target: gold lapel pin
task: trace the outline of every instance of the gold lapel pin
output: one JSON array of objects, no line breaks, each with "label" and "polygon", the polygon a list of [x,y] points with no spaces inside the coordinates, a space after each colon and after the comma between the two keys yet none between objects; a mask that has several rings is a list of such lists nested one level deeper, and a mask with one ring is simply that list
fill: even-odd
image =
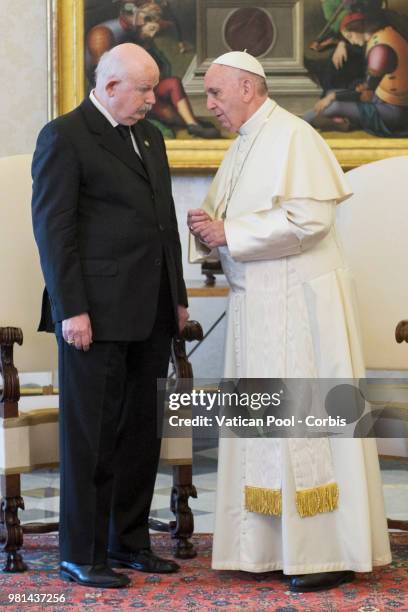
[{"label": "gold lapel pin", "polygon": [[145,140],[144,139],[144,143],[146,147],[149,147],[150,145],[149,141]]}]

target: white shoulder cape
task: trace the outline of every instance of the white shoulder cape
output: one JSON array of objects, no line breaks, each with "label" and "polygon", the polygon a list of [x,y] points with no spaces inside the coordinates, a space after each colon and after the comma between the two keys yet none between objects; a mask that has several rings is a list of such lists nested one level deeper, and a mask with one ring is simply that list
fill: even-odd
[{"label": "white shoulder cape", "polygon": [[[270,209],[279,206],[279,202],[298,198],[322,201],[335,201],[339,203],[349,197],[352,193],[346,182],[343,172],[333,153],[321,136],[307,123],[273,103],[274,107],[273,112],[256,139],[244,164],[228,206],[227,216],[233,218]],[[225,196],[231,180],[232,169],[238,144],[238,138],[230,147],[216,175],[202,207],[214,218],[220,218],[225,208]],[[209,255],[210,251],[196,239],[190,239],[190,261],[197,261]]]}]

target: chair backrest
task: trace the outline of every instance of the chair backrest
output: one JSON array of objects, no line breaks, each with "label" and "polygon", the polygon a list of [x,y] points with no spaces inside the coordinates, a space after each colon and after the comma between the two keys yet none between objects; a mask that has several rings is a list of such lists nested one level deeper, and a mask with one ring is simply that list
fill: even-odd
[{"label": "chair backrest", "polygon": [[0,159],[0,277],[2,284],[0,295],[0,325],[21,327],[24,335],[24,345],[15,349],[15,362],[20,372],[29,371],[55,371],[57,367],[57,358],[56,343],[52,334],[40,334],[36,332],[40,315],[42,292],[44,284],[40,267],[38,254],[32,230],[31,217],[31,155],[17,155]]},{"label": "chair backrest", "polygon": [[362,166],[347,173],[347,179],[355,195],[338,207],[337,220],[340,235],[348,262],[355,278],[362,330],[365,361],[368,369],[393,370],[408,370],[408,353],[407,346],[397,344],[395,340],[395,327],[400,320],[408,318],[408,155],[379,161]]},{"label": "chair backrest", "polygon": [[[355,195],[338,207],[337,218],[338,228],[347,259],[355,279],[362,333],[365,361],[368,369],[408,371],[408,348],[406,344],[397,344],[395,338],[395,327],[400,320],[408,318],[408,155],[371,163],[348,172],[347,178]],[[375,400],[373,408],[389,406],[394,402],[408,408],[408,387],[391,378],[372,387],[370,397]],[[408,456],[408,440],[398,437],[402,431],[399,419],[390,419],[387,426],[389,438],[377,439],[379,453],[385,455]]]}]

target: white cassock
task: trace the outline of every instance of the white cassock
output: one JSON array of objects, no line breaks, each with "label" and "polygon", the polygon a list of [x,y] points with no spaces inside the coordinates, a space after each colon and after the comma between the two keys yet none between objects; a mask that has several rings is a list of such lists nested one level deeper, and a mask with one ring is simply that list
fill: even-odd
[{"label": "white cassock", "polygon": [[[228,246],[219,248],[218,255],[231,288],[228,308],[225,377],[242,378],[357,378],[365,375],[351,278],[335,233],[335,205],[351,195],[340,167],[324,141],[312,128],[268,99],[242,127],[219,169],[203,206],[213,218],[220,218],[226,207],[225,231]],[[257,572],[281,570],[288,574],[349,570],[368,572],[376,565],[389,564],[391,558],[376,445],[373,439],[331,439],[325,442],[331,456],[321,460],[312,453],[306,470],[299,459],[291,455],[289,439],[280,440],[279,454],[268,450],[269,439],[220,439],[215,528],[212,568]],[[295,501],[298,485],[325,467],[332,471],[338,490],[338,502],[334,510],[301,517]],[[247,510],[244,492],[250,478],[268,479],[272,470],[278,475],[281,499],[280,515],[276,516]],[[197,261],[209,255],[209,249],[196,239],[190,240],[190,261]]]}]

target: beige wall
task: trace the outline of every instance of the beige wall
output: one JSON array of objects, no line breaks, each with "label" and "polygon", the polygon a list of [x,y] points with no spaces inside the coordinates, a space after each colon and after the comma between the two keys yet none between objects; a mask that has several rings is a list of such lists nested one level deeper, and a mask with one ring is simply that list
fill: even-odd
[{"label": "beige wall", "polygon": [[[0,157],[33,152],[38,132],[47,119],[47,0],[0,0],[0,72],[2,76],[2,89],[0,99]],[[2,284],[0,299],[0,326],[22,326],[24,337],[24,346],[15,348],[15,361],[20,371],[56,370],[57,364],[56,359],[55,340],[49,335],[36,333],[40,307],[42,280],[31,230],[30,209],[30,184],[29,161],[21,164],[19,173],[14,177],[4,175],[0,187],[0,217],[1,221],[0,262]]]},{"label": "beige wall", "polygon": [[36,247],[32,231],[30,206],[31,192],[31,178],[30,174],[31,154],[0,158],[0,219],[1,235],[0,277],[2,282],[0,300],[0,326],[22,327],[24,337],[23,346],[15,348],[15,363],[20,371],[55,371],[57,367],[56,350],[56,343],[52,334],[37,333],[43,285],[43,281]]},{"label": "beige wall", "polygon": [[0,125],[0,157],[33,151],[37,134],[41,127],[47,120],[47,0],[0,0],[0,64],[1,84],[0,107],[1,118]]}]

